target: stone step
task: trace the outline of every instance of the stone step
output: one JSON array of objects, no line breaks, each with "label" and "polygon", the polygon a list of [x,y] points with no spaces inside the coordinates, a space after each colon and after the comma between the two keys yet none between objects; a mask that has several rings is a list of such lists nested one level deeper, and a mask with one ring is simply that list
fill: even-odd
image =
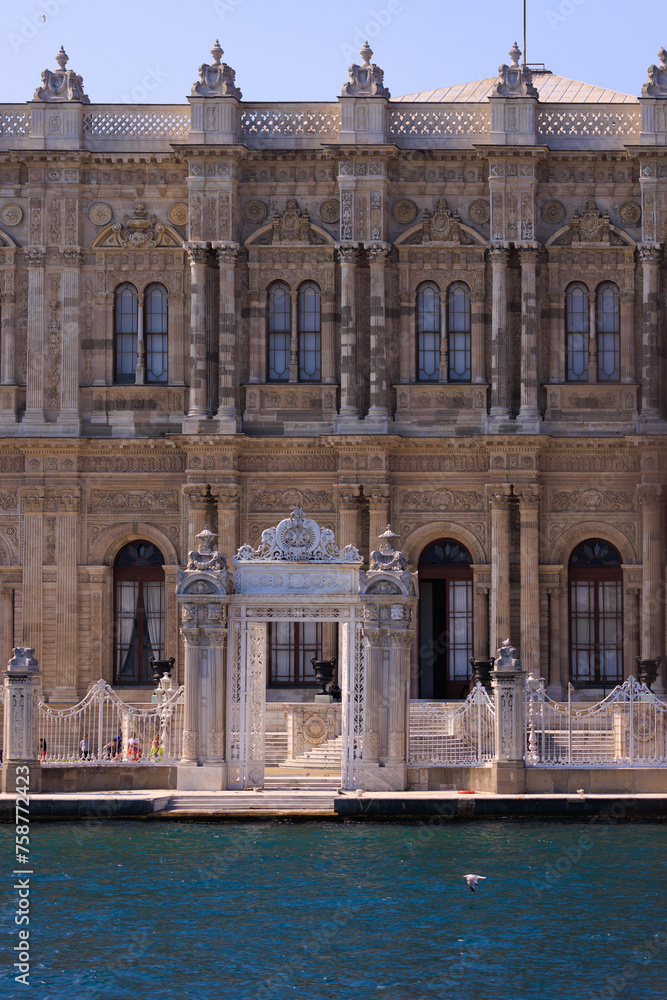
[{"label": "stone step", "polygon": [[183,813],[200,812],[225,814],[269,811],[306,812],[333,812],[333,802],[336,790],[332,788],[318,789],[276,789],[253,791],[232,791],[212,793],[195,793],[175,794],[169,797],[162,811],[166,813]]}]

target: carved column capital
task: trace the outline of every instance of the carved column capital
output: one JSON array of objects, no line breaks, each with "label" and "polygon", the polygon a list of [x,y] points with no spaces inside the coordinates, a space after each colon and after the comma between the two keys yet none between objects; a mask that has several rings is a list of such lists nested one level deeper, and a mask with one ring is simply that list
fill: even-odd
[{"label": "carved column capital", "polygon": [[498,244],[494,244],[489,247],[489,258],[493,266],[507,266],[509,255],[509,249],[506,245]]},{"label": "carved column capital", "polygon": [[539,509],[542,493],[542,487],[536,484],[531,484],[519,487],[520,492],[518,494],[519,502],[521,508],[530,508]]},{"label": "carved column capital", "polygon": [[659,507],[662,503],[664,498],[664,491],[662,486],[658,484],[640,484],[637,488],[637,493],[640,506],[643,509]]},{"label": "carved column capital", "polygon": [[212,243],[212,249],[217,255],[218,260],[220,264],[228,266],[234,266],[239,254],[240,249],[239,244],[232,242],[216,241]]},{"label": "carved column capital", "polygon": [[384,266],[391,251],[391,246],[386,243],[379,242],[365,245],[368,256],[370,265],[383,267]]},{"label": "carved column capital", "polygon": [[638,245],[638,252],[640,261],[643,267],[654,266],[658,266],[660,262],[661,252],[661,244],[657,243],[646,243]]},{"label": "carved column capital", "polygon": [[79,267],[83,261],[83,254],[80,247],[64,247],[60,249],[61,254],[64,259],[65,265],[71,267]]},{"label": "carved column capital", "polygon": [[189,242],[184,245],[188,255],[190,265],[207,265],[209,258],[209,245],[205,242]]},{"label": "carved column capital", "polygon": [[215,485],[215,494],[217,498],[218,506],[231,509],[238,507],[240,500],[240,486],[233,484]]},{"label": "carved column capital", "polygon": [[42,246],[31,246],[22,248],[26,262],[29,267],[40,267],[44,265],[46,252],[46,248]]},{"label": "carved column capital", "polygon": [[489,504],[490,508],[498,510],[507,509],[509,501],[512,495],[512,486],[508,484],[498,484],[496,485],[486,485],[485,491]]},{"label": "carved column capital", "polygon": [[209,484],[186,484],[181,487],[182,494],[190,509],[194,509],[205,510],[216,499],[213,495]]},{"label": "carved column capital", "polygon": [[536,266],[540,257],[541,247],[535,244],[520,244],[516,247],[519,250],[521,266]]},{"label": "carved column capital", "polygon": [[360,251],[360,247],[358,243],[341,243],[336,246],[338,253],[338,258],[341,265],[355,266],[359,257]]}]

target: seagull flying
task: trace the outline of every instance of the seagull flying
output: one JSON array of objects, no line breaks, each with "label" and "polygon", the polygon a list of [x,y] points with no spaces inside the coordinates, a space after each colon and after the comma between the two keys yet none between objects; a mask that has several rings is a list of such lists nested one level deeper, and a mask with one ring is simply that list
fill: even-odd
[{"label": "seagull flying", "polygon": [[483,880],[487,877],[473,874],[469,874],[464,876],[463,876],[467,882],[470,889],[473,893],[477,884],[479,880]]}]

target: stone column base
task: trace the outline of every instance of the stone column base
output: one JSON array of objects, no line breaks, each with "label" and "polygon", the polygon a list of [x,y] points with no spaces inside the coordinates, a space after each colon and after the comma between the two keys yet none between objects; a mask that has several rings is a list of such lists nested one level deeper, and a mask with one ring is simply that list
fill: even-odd
[{"label": "stone column base", "polygon": [[177,790],[210,791],[219,791],[227,789],[227,764],[203,765],[178,764],[177,769]]},{"label": "stone column base", "polygon": [[402,791],[407,789],[407,764],[389,764],[382,766],[378,764],[369,764],[365,765],[362,763],[355,768],[356,776],[356,787],[368,791]]},{"label": "stone column base", "polygon": [[[22,793],[29,795],[41,792],[42,786],[42,778],[41,765],[37,762],[26,763],[18,762],[4,762],[2,769],[2,794],[17,793],[17,769],[20,768],[18,790]],[[25,767],[29,769],[29,773],[26,775]],[[28,777],[28,784],[24,781]]]},{"label": "stone column base", "polygon": [[526,783],[525,776],[525,766],[523,761],[496,761],[491,763],[491,780],[493,791],[498,794],[524,794]]}]

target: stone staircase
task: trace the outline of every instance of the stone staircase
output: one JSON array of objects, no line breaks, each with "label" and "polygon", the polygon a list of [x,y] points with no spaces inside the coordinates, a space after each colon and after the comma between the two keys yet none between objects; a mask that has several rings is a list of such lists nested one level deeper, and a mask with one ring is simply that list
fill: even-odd
[{"label": "stone staircase", "polygon": [[288,737],[286,732],[273,732],[267,731],[265,734],[265,763],[267,767],[271,767],[282,766],[288,754]]},{"label": "stone staircase", "polygon": [[175,818],[206,815],[216,816],[239,815],[319,815],[334,816],[334,799],[341,779],[336,779],[325,785],[320,778],[320,786],[308,787],[306,777],[294,786],[272,785],[256,791],[184,792],[171,794],[155,811],[163,815],[169,815]]},{"label": "stone staircase", "polygon": [[342,735],[330,739],[319,745],[290,760],[284,760],[280,766],[300,771],[316,769],[321,770],[336,770],[339,774],[341,769]]}]

